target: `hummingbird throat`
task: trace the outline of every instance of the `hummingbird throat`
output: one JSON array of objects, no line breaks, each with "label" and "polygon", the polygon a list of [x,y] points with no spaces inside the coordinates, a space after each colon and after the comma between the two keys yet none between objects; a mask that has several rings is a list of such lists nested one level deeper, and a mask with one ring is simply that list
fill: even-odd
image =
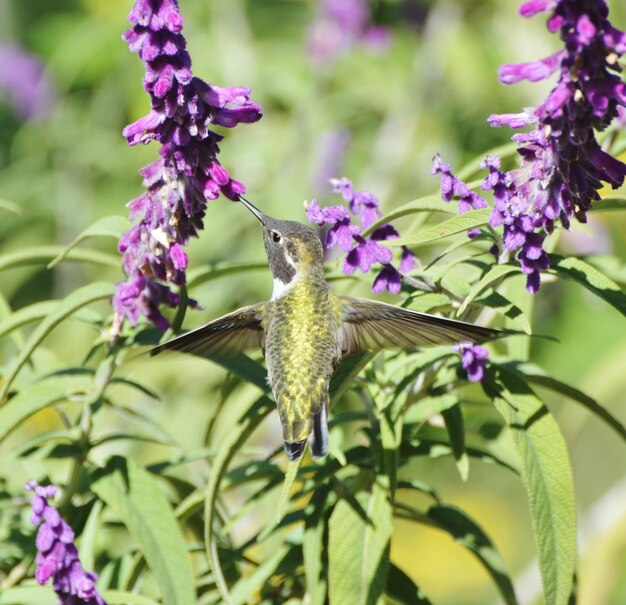
[{"label": "hummingbird throat", "polygon": [[276,254],[272,260],[272,264],[273,282],[274,286],[272,296],[272,301],[280,298],[289,292],[297,282],[299,278],[296,266],[296,262],[286,249],[281,249],[282,254]]}]

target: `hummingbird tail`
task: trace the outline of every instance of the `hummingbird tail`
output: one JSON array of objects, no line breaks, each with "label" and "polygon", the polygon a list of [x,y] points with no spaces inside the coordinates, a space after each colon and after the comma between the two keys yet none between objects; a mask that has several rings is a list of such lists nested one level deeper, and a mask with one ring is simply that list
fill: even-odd
[{"label": "hummingbird tail", "polygon": [[290,461],[294,461],[299,460],[302,456],[304,452],[306,445],[306,440],[307,439],[295,442],[290,442],[284,441],[284,447],[285,451]]},{"label": "hummingbird tail", "polygon": [[324,402],[321,407],[319,412],[316,413],[313,418],[313,431],[312,452],[313,458],[320,458],[325,457],[328,453],[328,436],[327,413],[327,404]]}]

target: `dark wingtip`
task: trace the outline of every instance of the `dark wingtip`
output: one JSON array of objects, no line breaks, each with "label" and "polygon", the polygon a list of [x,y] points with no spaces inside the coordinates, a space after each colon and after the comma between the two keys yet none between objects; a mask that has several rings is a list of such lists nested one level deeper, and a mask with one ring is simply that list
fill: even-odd
[{"label": "dark wingtip", "polygon": [[287,455],[290,461],[295,461],[301,458],[303,454],[306,447],[306,440],[295,442],[284,442],[284,448]]}]

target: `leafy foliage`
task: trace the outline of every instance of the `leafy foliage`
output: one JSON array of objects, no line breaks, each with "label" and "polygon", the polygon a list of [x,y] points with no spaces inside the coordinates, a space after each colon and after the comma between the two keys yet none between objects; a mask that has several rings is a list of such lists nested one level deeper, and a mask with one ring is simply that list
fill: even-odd
[{"label": "leafy foliage", "polygon": [[[254,35],[246,51],[229,59],[250,70],[258,50],[258,85],[269,109],[258,130],[233,137],[231,151],[273,214],[303,220],[301,207],[281,207],[273,201],[311,196],[307,171],[316,158],[294,152],[304,138],[335,122],[353,123],[357,140],[350,157],[351,169],[389,186],[388,199],[413,201],[394,205],[366,233],[389,221],[404,220],[403,238],[384,242],[391,247],[406,245],[419,252],[423,264],[411,274],[395,304],[516,332],[489,345],[492,358],[482,389],[469,383],[452,348],[355,355],[344,359],[331,381],[330,456],[287,464],[276,431],[275,408],[259,354],[207,361],[173,358],[148,362],[139,353],[164,336],[144,326],[128,328],[117,342],[109,339],[110,299],[122,271],[111,241],[128,227],[119,202],[131,197],[136,160],[112,134],[141,101],[123,96],[136,84],[117,41],[120,9],[73,4],[73,18],[39,16],[45,39],[59,41],[80,16],[81,24],[55,53],[47,47],[64,99],[47,131],[40,124],[7,122],[13,147],[4,145],[3,189],[0,264],[4,278],[0,303],[1,372],[0,457],[10,462],[0,473],[0,605],[54,603],[53,591],[33,584],[35,545],[20,484],[33,476],[62,486],[58,508],[75,530],[82,562],[99,573],[98,589],[109,604],[274,603],[346,604],[466,602],[466,594],[445,598],[425,567],[416,568],[417,552],[429,549],[415,541],[408,556],[397,550],[404,532],[426,539],[435,531],[477,562],[492,588],[480,588],[480,599],[519,603],[522,595],[514,577],[531,547],[512,555],[506,532],[494,531],[489,512],[480,514],[461,495],[468,492],[487,512],[501,482],[513,491],[521,484],[528,497],[522,509],[507,492],[503,497],[516,524],[528,527],[510,535],[533,534],[546,604],[565,605],[575,591],[577,450],[570,401],[609,427],[598,439],[626,440],[623,420],[597,383],[575,379],[588,365],[623,398],[623,363],[608,364],[609,356],[624,360],[624,351],[599,333],[626,314],[623,242],[616,242],[614,256],[574,254],[561,229],[552,234],[551,268],[535,306],[525,291],[519,265],[499,261],[490,250],[493,239],[488,208],[457,216],[434,194],[414,195],[435,185],[414,180],[414,158],[445,135],[465,156],[496,144],[502,157],[515,151],[463,119],[454,94],[439,93],[442,105],[421,98],[419,109],[441,135],[425,132],[427,142],[411,143],[417,118],[405,93],[413,54],[426,70],[429,40],[401,28],[391,3],[381,2],[381,14],[400,31],[388,62],[357,51],[322,73],[310,73],[290,56],[302,52],[302,39],[293,39],[290,27],[268,40],[266,23],[280,17],[304,31],[305,11],[298,3],[264,8],[233,1],[227,10],[218,1],[190,7],[189,25],[198,28],[194,45],[204,44],[204,26],[217,36],[248,18]],[[256,225],[246,225],[238,208],[220,201],[206,213],[207,233],[190,254],[189,295],[209,307],[207,317],[266,297],[267,270]],[[486,27],[467,17],[455,42],[476,59],[488,55],[473,28]],[[327,273],[336,291],[364,291],[361,276],[339,276],[330,260]],[[615,219],[626,206],[621,192],[608,194],[595,208]],[[45,206],[40,199],[59,178],[71,194]],[[201,320],[183,304],[173,322],[172,332]],[[481,115],[503,92],[496,90],[463,110]],[[53,175],[43,151],[34,146],[42,137],[61,169]],[[313,88],[320,97],[317,115],[301,111]],[[581,312],[589,314],[590,338],[580,337]],[[475,175],[479,159],[458,172],[463,179]],[[558,334],[563,345],[525,334]],[[505,3],[482,2],[482,8],[508,12]],[[90,172],[85,194],[76,168]],[[606,141],[617,150],[625,137],[616,133]],[[389,145],[389,126],[397,133],[398,145]],[[480,227],[480,236],[468,240],[466,230]],[[96,115],[91,136],[84,130]],[[485,70],[478,60],[467,69]]]}]

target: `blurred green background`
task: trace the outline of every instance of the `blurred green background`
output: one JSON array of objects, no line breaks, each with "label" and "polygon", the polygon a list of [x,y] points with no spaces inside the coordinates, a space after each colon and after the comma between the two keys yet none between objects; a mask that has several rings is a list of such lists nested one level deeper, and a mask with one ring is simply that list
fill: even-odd
[{"label": "blurred green background", "polygon": [[[496,73],[501,63],[533,60],[557,50],[560,41],[547,33],[543,17],[523,21],[517,14],[518,3],[504,0],[372,1],[373,22],[391,28],[389,49],[377,53],[360,44],[317,67],[307,54],[307,40],[316,4],[302,0],[180,0],[195,75],[220,86],[246,85],[265,113],[261,122],[226,132],[220,159],[233,176],[247,184],[249,198],[270,215],[304,221],[303,200],[315,197],[322,203],[334,203],[323,176],[349,176],[357,188],[370,190],[381,199],[383,210],[436,190],[439,182],[429,174],[431,158],[437,151],[455,168],[509,139],[510,131],[490,128],[485,121],[488,114],[514,112],[539,103],[551,84],[501,86]],[[143,67],[121,39],[131,0],[0,0],[0,41],[19,44],[42,59],[56,91],[49,115],[37,120],[21,120],[8,102],[0,101],[0,197],[20,206],[20,215],[3,213],[0,223],[0,254],[28,246],[68,242],[99,217],[126,213],[125,204],[143,191],[138,170],[156,157],[157,145],[128,148],[120,130],[148,111],[148,98],[141,85]],[[570,402],[545,395],[567,439],[573,466],[580,527],[580,602],[585,605],[626,603],[626,462],[619,438],[596,418]],[[531,358],[560,379],[588,393],[624,421],[626,417],[626,330],[620,313],[571,283],[546,283],[535,300],[535,331],[556,336],[560,343],[534,341]],[[531,573],[534,551],[528,506],[522,484],[505,471],[473,463],[468,483],[461,482],[452,459],[425,460],[414,472],[480,521],[499,546],[516,580],[521,602],[530,603],[539,591],[538,574]],[[134,361],[126,371],[152,385],[163,397],[158,403],[120,387],[119,399],[147,414],[178,442],[191,449],[203,447],[205,428],[222,397],[225,372],[206,361],[179,357],[161,361]],[[495,591],[484,570],[447,536],[399,520],[392,544],[392,559],[416,580],[436,604],[494,603]],[[258,223],[240,208],[222,198],[208,205],[204,234],[190,245],[190,269],[222,261],[258,261],[264,258]],[[14,309],[39,300],[62,297],[79,285],[100,279],[121,280],[122,270],[66,262],[51,270],[31,266],[2,272],[1,291]],[[590,258],[622,285],[626,282],[626,217],[617,213],[592,213],[589,223],[560,238],[558,247],[568,253],[609,253],[606,259]],[[229,310],[269,297],[272,283],[266,271],[209,282],[191,292],[204,309],[188,313],[185,327],[193,327]],[[94,331],[76,320],[55,332],[39,352],[53,368],[82,363]],[[0,476],[13,490],[40,471],[36,458],[14,458],[14,447],[58,418],[43,413],[0,447]],[[124,453],[146,463],[171,455],[165,447],[114,446],[97,449],[104,460],[112,453]],[[278,441],[278,420],[272,415],[255,437],[257,452],[270,452]],[[614,26],[626,30],[626,5],[616,1],[610,3]],[[274,502],[266,500],[248,522],[257,525],[268,520]],[[337,283],[337,291],[368,293],[367,283]],[[17,346],[7,339],[0,345],[0,362],[5,365]],[[114,251],[115,241],[108,239],[91,242],[91,247]],[[105,430],[130,421],[112,415]],[[63,484],[65,471],[60,466],[54,479]]]}]

